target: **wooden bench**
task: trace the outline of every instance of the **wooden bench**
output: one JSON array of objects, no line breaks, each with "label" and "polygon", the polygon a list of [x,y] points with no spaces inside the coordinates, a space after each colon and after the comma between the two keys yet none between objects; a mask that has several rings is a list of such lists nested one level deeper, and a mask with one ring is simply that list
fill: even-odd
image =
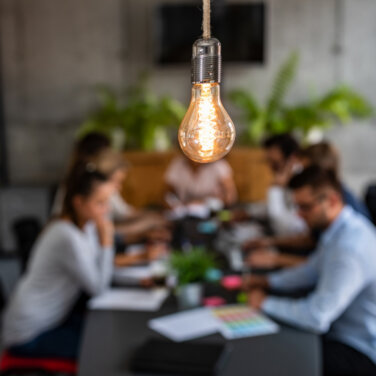
[{"label": "wooden bench", "polygon": [[[126,159],[132,164],[122,192],[124,197],[127,202],[137,207],[143,207],[153,205],[162,205],[165,188],[164,175],[172,159],[180,153],[176,150],[164,152],[151,152],[133,151],[124,153]],[[234,148],[226,158],[233,169],[235,182],[238,190],[239,198],[240,202],[251,202],[265,200],[266,192],[271,180],[271,174],[264,157],[264,153],[262,149],[244,148]]]}]

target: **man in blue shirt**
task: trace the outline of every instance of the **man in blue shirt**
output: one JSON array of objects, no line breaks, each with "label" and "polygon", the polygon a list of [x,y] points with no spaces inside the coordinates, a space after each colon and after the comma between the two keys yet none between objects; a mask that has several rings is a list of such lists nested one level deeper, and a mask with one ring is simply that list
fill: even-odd
[{"label": "man in blue shirt", "polygon": [[[244,282],[249,290],[249,304],[278,319],[299,327],[323,334],[323,367],[325,376],[376,375],[376,233],[372,224],[362,215],[355,212],[352,208],[344,205],[341,186],[335,175],[316,166],[311,166],[291,179],[289,186],[293,193],[295,202],[300,215],[311,229],[321,231],[322,235],[316,250],[304,265],[263,276],[254,275]],[[296,299],[268,296],[264,289],[287,291],[313,287],[313,291],[306,298]]]}]

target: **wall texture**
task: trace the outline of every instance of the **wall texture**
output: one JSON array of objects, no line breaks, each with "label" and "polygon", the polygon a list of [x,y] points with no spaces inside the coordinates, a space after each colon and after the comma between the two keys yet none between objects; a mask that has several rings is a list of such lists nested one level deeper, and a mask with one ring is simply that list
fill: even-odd
[{"label": "wall texture", "polygon": [[[2,50],[2,64],[5,98],[6,126],[10,177],[12,183],[51,183],[60,178],[78,124],[95,102],[93,87],[99,83],[107,83],[118,89],[134,82],[140,70],[149,69],[152,73],[151,87],[158,92],[171,94],[187,103],[190,92],[190,65],[168,69],[157,68],[152,64],[153,30],[152,18],[154,6],[162,0],[0,0],[0,43]],[[261,100],[266,96],[276,69],[292,50],[300,50],[301,63],[297,81],[288,100],[293,101],[314,93],[320,93],[340,82],[347,82],[369,97],[376,107],[376,74],[374,68],[376,57],[376,44],[373,39],[376,34],[376,2],[372,0],[267,0],[267,60],[264,66],[224,66],[224,91],[240,86],[252,88]],[[328,135],[338,146],[343,153],[343,165],[345,180],[359,193],[364,184],[376,176],[376,150],[373,146],[376,134],[375,121],[366,124],[357,124],[351,127],[333,129]],[[163,2],[176,2],[185,0],[163,0]]]}]

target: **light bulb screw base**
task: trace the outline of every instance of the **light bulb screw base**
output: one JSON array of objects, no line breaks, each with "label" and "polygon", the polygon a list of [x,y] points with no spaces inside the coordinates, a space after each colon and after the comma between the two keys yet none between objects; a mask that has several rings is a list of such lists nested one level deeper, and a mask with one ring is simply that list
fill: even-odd
[{"label": "light bulb screw base", "polygon": [[221,66],[222,62],[221,55],[221,44],[216,38],[196,39],[192,49],[192,65],[191,78],[192,84],[215,83],[221,83]]}]

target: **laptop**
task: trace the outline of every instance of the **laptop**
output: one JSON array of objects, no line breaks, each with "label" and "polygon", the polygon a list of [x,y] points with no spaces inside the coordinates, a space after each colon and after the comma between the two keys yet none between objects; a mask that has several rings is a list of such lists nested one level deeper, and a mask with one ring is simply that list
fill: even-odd
[{"label": "laptop", "polygon": [[132,358],[130,367],[133,372],[162,375],[201,376],[217,376],[223,367],[230,352],[230,345],[226,344],[210,343],[177,343],[159,339],[149,339],[136,350]]}]

